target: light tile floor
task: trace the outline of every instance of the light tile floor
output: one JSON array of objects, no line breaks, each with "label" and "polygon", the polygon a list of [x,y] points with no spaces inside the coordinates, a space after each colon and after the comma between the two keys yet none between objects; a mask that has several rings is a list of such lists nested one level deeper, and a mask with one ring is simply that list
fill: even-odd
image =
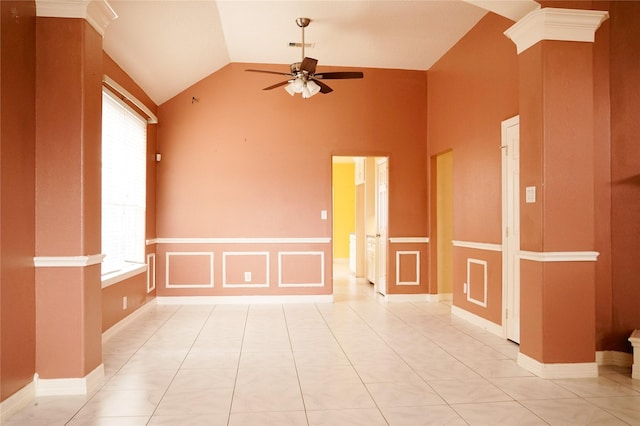
[{"label": "light tile floor", "polygon": [[114,426],[165,425],[177,426],[254,425],[332,425],[404,425],[640,425],[640,381],[630,379],[630,369],[603,367],[597,379],[543,380],[516,365],[517,346],[451,315],[449,305],[442,303],[384,303],[375,297],[371,284],[352,278],[339,264],[335,270],[335,304],[176,306],[156,306],[141,315],[104,345],[105,383],[88,397],[44,397],[4,421],[4,426],[85,425]]}]

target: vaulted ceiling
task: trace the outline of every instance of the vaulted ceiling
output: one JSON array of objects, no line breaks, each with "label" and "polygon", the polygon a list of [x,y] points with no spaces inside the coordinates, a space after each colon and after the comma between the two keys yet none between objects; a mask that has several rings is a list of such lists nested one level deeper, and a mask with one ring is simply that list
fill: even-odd
[{"label": "vaulted ceiling", "polygon": [[418,70],[427,70],[490,10],[516,21],[539,6],[534,0],[320,0],[277,1],[261,0],[107,0],[118,17],[108,25],[104,35],[104,49],[147,93],[156,104],[161,104],[203,78],[232,62],[281,64],[286,65],[301,60],[301,48],[289,44],[301,42],[302,33],[295,21],[297,17],[308,17],[312,21],[305,31],[306,55],[319,60],[318,72],[325,66],[367,67]]}]

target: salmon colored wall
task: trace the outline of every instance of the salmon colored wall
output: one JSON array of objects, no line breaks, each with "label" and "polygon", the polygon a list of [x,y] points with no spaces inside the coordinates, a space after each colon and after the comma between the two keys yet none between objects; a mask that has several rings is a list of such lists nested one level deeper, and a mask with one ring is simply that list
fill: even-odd
[{"label": "salmon colored wall", "polygon": [[[502,33],[514,23],[505,18],[489,13],[429,70],[428,91],[428,159],[448,150],[453,150],[453,239],[467,242],[501,244],[501,122],[518,114],[518,61],[515,45]],[[453,247],[453,304],[496,323],[501,323],[500,311],[502,302],[501,257],[494,252]],[[487,309],[470,303],[462,292],[466,274],[468,256],[488,260],[489,287],[489,299]],[[431,236],[435,235],[436,218],[432,209],[430,217]],[[433,251],[437,242],[432,240],[429,245]],[[436,201],[435,194],[431,194],[431,200]],[[436,191],[433,183],[430,191]],[[436,291],[432,284],[431,291]]]},{"label": "salmon colored wall", "polygon": [[[502,34],[513,22],[505,18],[489,13],[429,70],[429,156],[453,149],[454,159],[454,239],[458,240],[501,244],[501,122],[518,114],[518,64],[515,45]],[[474,214],[460,214],[465,212]]]},{"label": "salmon colored wall", "polygon": [[334,163],[332,171],[333,193],[333,254],[335,258],[350,258],[350,234],[355,232],[355,163]]},{"label": "salmon colored wall", "polygon": [[[547,252],[593,251],[595,247],[594,192],[595,173],[593,53],[593,45],[589,43],[573,43],[553,41],[542,41],[520,54],[521,101],[520,176],[521,186],[535,186],[538,194],[536,202],[521,204],[521,249],[530,251]],[[528,353],[535,339],[522,329],[521,352],[547,363],[582,362],[593,362],[595,349],[595,267],[593,263],[556,262],[542,265],[542,281],[536,282],[521,278],[521,293],[539,292],[543,302],[541,313],[532,313],[541,307],[529,306],[529,299],[521,298],[521,317],[541,315],[543,331],[542,353]]]},{"label": "salmon colored wall", "polygon": [[[523,58],[529,55],[542,58],[544,69],[541,81],[537,80],[545,89],[535,92],[532,84],[528,94],[523,93],[522,99],[529,96],[540,105],[536,108],[542,111],[535,124],[525,118],[521,119],[521,140],[533,140],[537,145],[533,152],[528,143],[521,143],[521,187],[536,186],[538,197],[537,203],[526,203],[521,206],[521,220],[528,222],[522,226],[521,245],[523,250],[552,252],[557,251],[589,251],[595,249],[593,216],[594,200],[592,195],[594,182],[594,170],[593,127],[586,124],[593,122],[593,90],[587,90],[581,81],[592,81],[590,71],[593,67],[592,45],[588,43],[579,44],[543,42],[520,54]],[[521,77],[528,81],[540,73],[540,63],[534,63],[521,67]],[[582,126],[566,126],[568,120],[586,123]],[[563,97],[574,100],[570,109]],[[529,136],[529,131],[535,126],[536,135]],[[584,75],[584,80],[573,78],[574,75]],[[575,145],[580,145],[584,149],[576,150]]]},{"label": "salmon colored wall", "polygon": [[[102,38],[84,19],[38,18],[36,28],[37,38],[37,72],[35,81],[37,93],[36,149],[36,256],[65,256],[94,255],[100,253],[100,218],[101,214],[100,167]],[[38,268],[36,276],[37,319],[36,324],[37,352],[36,359],[37,371],[41,378],[83,377],[101,364],[101,351],[100,268],[98,264],[70,271],[65,268]],[[69,343],[70,336],[76,340]]]},{"label": "salmon colored wall", "polygon": [[[274,81],[273,75],[246,73],[244,68],[282,69],[277,65],[229,64],[159,107],[158,149],[164,157],[158,167],[157,224],[158,238],[331,238],[331,164],[333,155],[390,156],[390,176],[390,236],[422,236],[426,235],[426,82],[426,72],[367,69],[363,80],[337,81],[332,83],[333,93],[306,99],[289,96],[284,90],[262,91]],[[222,248],[214,248],[214,272],[222,268]],[[213,290],[201,290],[199,294],[227,294],[232,289],[222,289],[218,282]],[[164,248],[159,248],[158,271],[165,268]],[[331,250],[328,243],[313,249],[323,251],[330,262]],[[310,289],[272,289],[273,292],[310,292]],[[272,259],[285,247],[271,245]],[[326,283],[331,280],[331,265],[325,269]],[[320,220],[321,209],[329,212],[328,220]],[[260,289],[245,289],[244,294],[265,292]],[[240,250],[259,251],[256,246],[245,246]],[[185,247],[178,250],[200,251],[200,247]],[[277,271],[273,268],[273,282],[277,281]],[[159,294],[168,294],[160,284]],[[316,290],[316,294],[326,293],[326,289]],[[394,291],[394,278],[388,291]]]},{"label": "salmon colored wall", "polygon": [[[324,295],[332,293],[332,282],[326,278],[332,275],[332,255],[326,252],[326,243],[283,243],[279,244],[249,243],[182,244],[164,243],[158,244],[157,259],[157,294],[163,296],[230,296],[253,295],[259,296],[276,295]],[[245,272],[251,273],[251,280],[245,281],[244,276]]]},{"label": "salmon colored wall", "polygon": [[612,252],[611,229],[611,119],[610,91],[609,86],[610,76],[609,67],[611,19],[607,19],[597,32],[594,47],[594,118],[595,122],[594,129],[595,187],[595,247],[599,254],[595,267],[596,295],[596,350],[604,350],[615,347],[610,331],[612,327],[613,315],[612,292]]},{"label": "salmon colored wall", "polygon": [[[106,330],[155,297],[155,289],[147,294],[147,274],[153,274],[153,270],[149,269],[146,274],[138,275],[103,289],[102,294],[102,332]],[[155,158],[157,138],[157,124],[148,124],[147,129],[147,195],[146,218],[146,239],[153,241],[156,236],[156,162]],[[122,68],[110,57],[104,52],[103,57],[103,73],[111,78],[140,101],[156,115],[158,108],[148,96]],[[146,255],[155,254],[155,243],[147,244]],[[127,297],[128,309],[122,309],[123,297]]]},{"label": "salmon colored wall", "polygon": [[[465,310],[497,324],[502,324],[502,271],[501,266],[502,252],[474,249],[463,247],[454,247],[453,261],[455,266],[453,273],[453,298],[455,305],[461,307]],[[484,293],[484,286],[487,290],[486,308],[467,300],[467,295],[463,291],[463,283],[469,284],[470,296],[474,299],[483,301],[479,294]],[[483,278],[475,274],[483,268],[475,261],[487,262],[487,281],[483,284]],[[469,265],[472,274],[471,283],[467,282],[468,266],[467,262],[469,259],[473,261]]]},{"label": "salmon colored wall", "polygon": [[35,274],[32,260],[35,252],[35,235],[34,231],[35,213],[35,183],[34,179],[35,159],[35,3],[31,1],[1,1],[0,50],[1,99],[0,104],[0,313],[0,401],[4,400],[33,380],[35,369]]},{"label": "salmon colored wall", "polygon": [[611,55],[610,82],[611,104],[611,171],[612,229],[611,233],[612,249],[613,289],[612,297],[613,311],[611,335],[615,345],[611,349],[630,351],[630,345],[627,340],[632,330],[640,327],[640,263],[638,259],[640,248],[639,230],[640,226],[640,144],[638,140],[640,133],[640,88],[638,81],[640,70],[640,1],[626,2],[611,2],[611,30],[610,49]]},{"label": "salmon colored wall", "polygon": [[[102,323],[101,325],[103,333],[105,331],[149,301],[152,297],[147,292],[147,278],[146,274],[140,274],[133,277],[102,289]],[[123,297],[127,297],[127,308],[123,310]]]}]

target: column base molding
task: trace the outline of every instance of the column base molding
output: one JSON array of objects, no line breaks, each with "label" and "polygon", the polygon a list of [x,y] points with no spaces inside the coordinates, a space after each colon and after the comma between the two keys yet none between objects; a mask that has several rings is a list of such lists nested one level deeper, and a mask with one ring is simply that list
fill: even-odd
[{"label": "column base molding", "polygon": [[633,355],[629,353],[617,351],[596,351],[596,363],[600,366],[632,367],[633,362]]},{"label": "column base molding", "polygon": [[37,372],[34,380],[36,387],[36,397],[45,396],[74,395],[86,395],[99,387],[103,382],[105,378],[104,365],[101,364],[86,376],[81,378],[40,379]]},{"label": "column base molding", "polygon": [[519,366],[524,368],[541,378],[550,379],[575,378],[589,378],[598,377],[598,366],[596,362],[586,363],[542,363],[520,352],[518,355],[517,362]]}]

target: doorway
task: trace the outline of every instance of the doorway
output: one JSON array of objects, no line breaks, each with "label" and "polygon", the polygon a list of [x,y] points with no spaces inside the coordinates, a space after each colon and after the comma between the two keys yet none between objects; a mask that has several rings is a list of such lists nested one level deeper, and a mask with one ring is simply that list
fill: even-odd
[{"label": "doorway", "polygon": [[520,249],[520,224],[519,209],[520,205],[519,186],[519,115],[502,122],[502,206],[503,238],[502,242],[503,252],[503,315],[504,333],[506,338],[516,343],[520,343],[520,263],[518,254]]},{"label": "doorway", "polygon": [[333,156],[332,161],[332,233],[334,270],[346,271],[353,279],[368,285],[377,292],[386,293],[387,246],[388,198],[388,158],[369,156]]},{"label": "doorway", "polygon": [[436,170],[436,269],[437,292],[439,300],[452,300],[453,276],[453,151],[449,151],[436,156],[435,162]]}]

